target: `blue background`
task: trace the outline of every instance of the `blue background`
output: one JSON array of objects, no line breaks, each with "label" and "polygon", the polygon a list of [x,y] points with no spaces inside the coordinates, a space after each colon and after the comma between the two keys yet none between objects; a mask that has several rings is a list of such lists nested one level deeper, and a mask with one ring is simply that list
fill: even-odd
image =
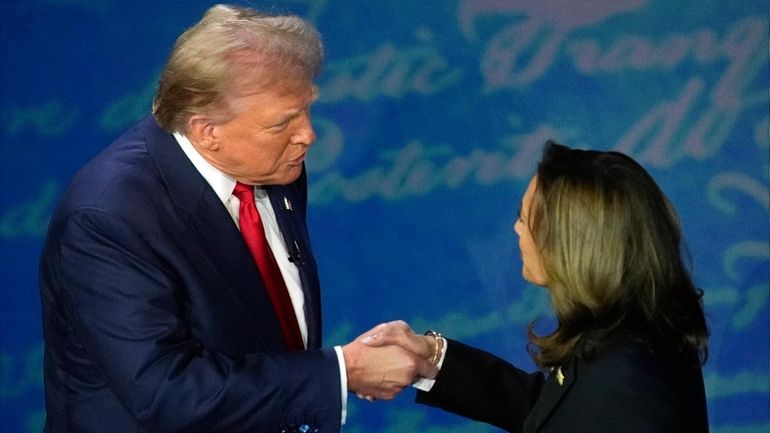
[{"label": "blue background", "polygon": [[[692,258],[695,281],[703,289],[711,333],[711,357],[704,368],[712,432],[767,432],[770,407],[769,263],[768,2],[753,0],[613,0],[299,1],[247,3],[262,10],[297,13],[317,24],[326,46],[325,70],[318,82],[322,96],[313,109],[318,139],[308,161],[311,185],[309,222],[322,277],[326,345],[345,343],[381,321],[403,318],[419,331],[431,328],[498,354],[527,370],[535,369],[525,352],[525,328],[534,318],[549,323],[549,305],[545,291],[522,281],[513,223],[518,204],[546,139],[553,138],[573,146],[627,151],[649,169],[679,210]],[[211,3],[200,1],[29,0],[5,2],[0,20],[0,427],[3,432],[40,432],[44,416],[42,378],[42,339],[36,265],[49,215],[73,172],[148,111],[157,78],[177,35],[197,21]],[[352,397],[346,432],[495,432],[494,428],[412,404],[414,391],[408,389],[393,402],[365,403]]]}]

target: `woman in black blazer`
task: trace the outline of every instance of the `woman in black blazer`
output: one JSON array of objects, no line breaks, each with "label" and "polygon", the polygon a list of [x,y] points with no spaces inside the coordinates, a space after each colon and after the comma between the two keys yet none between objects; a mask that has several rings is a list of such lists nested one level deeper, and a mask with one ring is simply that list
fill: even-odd
[{"label": "woman in black blazer", "polygon": [[576,150],[548,141],[537,171],[524,194],[515,228],[519,238],[525,280],[548,288],[558,325],[551,334],[539,335],[529,326],[529,352],[542,371],[531,375],[488,353],[430,332],[426,336],[416,335],[404,321],[379,325],[363,340],[370,345],[400,344],[441,366],[435,381],[420,382],[417,401],[494,425],[511,432],[640,432],[702,433],[708,431],[706,404],[701,368],[707,354],[707,328],[701,304],[701,291],[695,288],[681,257],[681,232],[675,210],[654,181],[639,164],[621,153]]}]

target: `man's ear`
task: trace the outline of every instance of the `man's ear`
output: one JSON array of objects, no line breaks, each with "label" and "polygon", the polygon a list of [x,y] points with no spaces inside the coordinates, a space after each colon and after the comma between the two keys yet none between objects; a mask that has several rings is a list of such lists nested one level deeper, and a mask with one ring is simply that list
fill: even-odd
[{"label": "man's ear", "polygon": [[216,127],[209,117],[199,114],[194,114],[188,119],[187,128],[187,135],[191,142],[195,145],[209,151],[215,151],[219,149],[219,141],[216,132]]}]

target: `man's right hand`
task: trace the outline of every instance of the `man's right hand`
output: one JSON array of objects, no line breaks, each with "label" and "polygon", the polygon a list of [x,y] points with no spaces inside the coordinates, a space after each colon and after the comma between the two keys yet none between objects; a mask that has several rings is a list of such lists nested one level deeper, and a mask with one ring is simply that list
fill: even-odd
[{"label": "man's right hand", "polygon": [[375,347],[363,343],[361,339],[372,332],[368,331],[352,342],[342,347],[343,355],[345,359],[348,381],[348,390],[362,396],[380,400],[387,400],[392,399],[403,389],[411,385],[420,378],[435,378],[438,373],[437,367],[431,364],[424,358],[397,345],[390,345]]}]

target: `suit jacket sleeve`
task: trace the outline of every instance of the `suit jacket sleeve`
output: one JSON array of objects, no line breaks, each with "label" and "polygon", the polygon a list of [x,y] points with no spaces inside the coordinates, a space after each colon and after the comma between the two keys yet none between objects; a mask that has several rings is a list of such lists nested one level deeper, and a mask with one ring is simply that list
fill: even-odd
[{"label": "suit jacket sleeve", "polygon": [[448,340],[448,346],[443,366],[431,391],[427,392],[418,391],[416,402],[434,406],[465,417],[491,424],[511,432],[521,432],[524,420],[536,402],[544,381],[543,373],[528,374],[496,356],[452,340]]},{"label": "suit jacket sleeve", "polygon": [[[47,249],[43,256],[42,295],[49,324],[65,330],[57,334],[58,341],[47,340],[47,344],[76,345],[83,355],[82,362],[95,365],[101,376],[93,381],[100,386],[103,380],[123,406],[146,431],[205,431],[228,432],[279,431],[282,425],[308,423],[323,427],[323,431],[339,431],[341,410],[339,369],[333,349],[288,353],[266,351],[227,355],[207,347],[191,336],[193,327],[208,326],[187,315],[184,277],[165,264],[157,246],[168,242],[156,242],[146,233],[139,233],[120,216],[94,208],[81,208],[59,218],[52,227]],[[72,370],[75,366],[54,365],[59,359],[45,366]],[[229,311],[218,311],[212,306],[211,317],[227,315]]]}]

